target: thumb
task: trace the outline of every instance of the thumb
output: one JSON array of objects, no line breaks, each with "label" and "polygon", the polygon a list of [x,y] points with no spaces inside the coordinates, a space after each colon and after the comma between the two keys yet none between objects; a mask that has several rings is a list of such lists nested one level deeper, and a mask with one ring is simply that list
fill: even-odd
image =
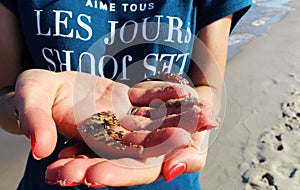
[{"label": "thumb", "polygon": [[53,120],[50,114],[41,109],[37,108],[31,108],[26,111],[26,113],[20,115],[20,121],[22,130],[26,133],[24,134],[30,137],[32,150],[32,155],[35,159],[39,160],[50,155],[53,151],[55,147],[57,140],[57,135],[55,122]]},{"label": "thumb", "polygon": [[16,108],[18,109],[19,113],[20,126],[26,136],[30,137],[32,149],[32,153],[34,158],[39,159],[49,156],[53,151],[55,147],[57,139],[57,134],[55,122],[52,118],[52,113],[51,109],[53,104],[56,92],[55,89],[55,80],[52,80],[52,85],[46,85],[41,82],[48,78],[52,78],[50,72],[44,71],[34,70],[30,70],[22,73],[19,77],[16,84],[16,92],[15,96]]}]

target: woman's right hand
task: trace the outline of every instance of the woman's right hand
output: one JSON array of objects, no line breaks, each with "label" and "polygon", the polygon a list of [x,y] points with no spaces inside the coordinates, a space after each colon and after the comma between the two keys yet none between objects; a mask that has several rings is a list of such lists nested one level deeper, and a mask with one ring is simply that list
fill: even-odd
[{"label": "woman's right hand", "polygon": [[15,96],[16,107],[19,113],[20,126],[24,134],[31,139],[32,149],[33,156],[37,159],[41,159],[50,155],[56,146],[57,132],[67,137],[81,140],[81,136],[76,127],[91,115],[97,112],[111,110],[119,116],[126,114],[131,107],[131,104],[128,97],[128,86],[118,83],[111,80],[83,73],[73,72],[54,73],[49,71],[34,69],[21,73],[16,83]]}]

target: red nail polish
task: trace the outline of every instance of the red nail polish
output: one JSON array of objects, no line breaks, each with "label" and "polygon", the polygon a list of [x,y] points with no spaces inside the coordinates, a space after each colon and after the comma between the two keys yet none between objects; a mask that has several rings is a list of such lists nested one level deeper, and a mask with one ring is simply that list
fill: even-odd
[{"label": "red nail polish", "polygon": [[35,149],[36,141],[34,134],[30,134],[30,137],[32,149],[33,151]]},{"label": "red nail polish", "polygon": [[103,188],[107,186],[99,183],[90,183],[85,181],[85,184],[90,188]]},{"label": "red nail polish", "polygon": [[84,184],[90,188],[102,188],[106,187],[106,185],[94,182],[95,183],[91,182],[93,183],[88,182],[86,178],[84,180]]},{"label": "red nail polish", "polygon": [[31,145],[32,149],[32,154],[33,158],[37,160],[41,160],[41,158],[39,158],[39,157],[35,155],[36,141],[34,134],[30,134]]},{"label": "red nail polish", "polygon": [[76,186],[81,184],[82,183],[73,182],[71,183],[62,185],[65,187],[71,187]]},{"label": "red nail polish", "polygon": [[102,188],[106,187],[106,185],[95,183],[97,184],[92,184],[88,187],[95,188]]},{"label": "red nail polish", "polygon": [[172,180],[181,174],[183,174],[184,173],[186,169],[186,165],[182,163],[180,163],[178,164],[173,166],[168,172],[165,177],[165,181],[168,182]]}]

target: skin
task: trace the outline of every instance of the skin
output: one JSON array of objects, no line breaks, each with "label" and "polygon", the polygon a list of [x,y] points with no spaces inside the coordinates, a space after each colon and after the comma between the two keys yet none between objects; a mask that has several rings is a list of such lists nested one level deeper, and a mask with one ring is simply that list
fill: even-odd
[{"label": "skin", "polygon": [[17,123],[13,114],[14,97],[14,93],[12,90],[18,75],[21,71],[21,62],[23,42],[19,22],[18,24],[17,18],[0,3],[0,22],[1,28],[0,43],[2,46],[0,49],[0,67],[5,72],[1,72],[0,89],[0,100],[1,104],[0,113],[1,115],[0,120],[0,124],[3,129],[9,132],[14,133],[20,134],[22,133],[16,126]]},{"label": "skin", "polygon": [[[93,76],[80,75],[74,72],[53,73],[40,70],[31,70],[21,73],[22,48],[24,43],[17,17],[0,3],[0,26],[1,30],[0,41],[0,84],[0,124],[2,129],[15,134],[24,134],[30,138],[32,143],[33,156],[38,160],[51,154],[54,148],[57,131],[68,137],[81,138],[76,131],[75,125],[82,121],[91,113],[87,111],[85,115],[74,113],[80,119],[76,120],[73,116],[76,105],[88,105],[82,100],[89,94],[79,94],[75,102],[71,101],[70,95],[73,90],[85,86],[79,83],[74,89],[74,82],[78,76],[87,79],[83,81],[93,81],[98,87],[94,98],[100,102],[90,112],[111,109],[121,116],[127,113],[133,102],[153,90],[153,86],[145,83],[138,88],[128,89],[127,87],[109,80]],[[162,176],[166,178],[171,168],[180,163],[185,165],[185,173],[197,172],[205,166],[208,133],[204,132],[196,132],[191,135],[193,142],[191,146],[179,148],[166,155],[156,158],[150,158],[142,160],[128,159],[116,159],[112,162],[95,156],[82,145],[67,148],[60,153],[59,159],[48,167],[46,173],[46,182],[50,184],[61,182],[60,185],[70,186],[80,184],[85,184],[89,186],[95,186],[101,184],[113,186],[127,186],[151,183]],[[197,66],[194,64],[189,75],[196,86],[191,90],[181,86],[175,90],[183,94],[190,93],[196,94],[204,100],[212,105],[216,113],[218,109],[218,97],[221,92],[220,87],[222,83],[226,63],[228,39],[232,16],[230,15],[207,26],[199,33],[198,37],[207,47],[213,55],[217,64],[211,64],[210,60],[205,62],[205,69],[209,74],[205,76],[197,70]],[[111,98],[113,93],[118,97],[123,105],[121,109],[115,111]],[[21,128],[18,127],[14,114],[14,104],[19,109]],[[195,48],[193,60],[199,60],[207,57]],[[150,102],[138,102],[147,106]],[[106,106],[97,106],[104,102]],[[160,84],[156,87],[163,86],[167,84]],[[167,98],[179,98],[171,96]],[[86,111],[91,107],[85,107]],[[202,150],[201,155],[198,150]],[[125,165],[130,167],[123,167]]]}]

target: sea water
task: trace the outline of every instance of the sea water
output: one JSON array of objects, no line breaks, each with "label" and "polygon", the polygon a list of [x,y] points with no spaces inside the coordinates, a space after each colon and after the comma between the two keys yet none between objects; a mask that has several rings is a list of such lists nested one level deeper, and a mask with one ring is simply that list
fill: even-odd
[{"label": "sea water", "polygon": [[295,9],[286,4],[293,0],[253,0],[253,5],[243,18],[240,21],[233,31],[229,40],[229,48],[228,57],[229,59],[236,55],[239,51],[238,47],[248,42],[253,38],[265,35],[268,33],[270,24],[280,21],[286,14]]}]

